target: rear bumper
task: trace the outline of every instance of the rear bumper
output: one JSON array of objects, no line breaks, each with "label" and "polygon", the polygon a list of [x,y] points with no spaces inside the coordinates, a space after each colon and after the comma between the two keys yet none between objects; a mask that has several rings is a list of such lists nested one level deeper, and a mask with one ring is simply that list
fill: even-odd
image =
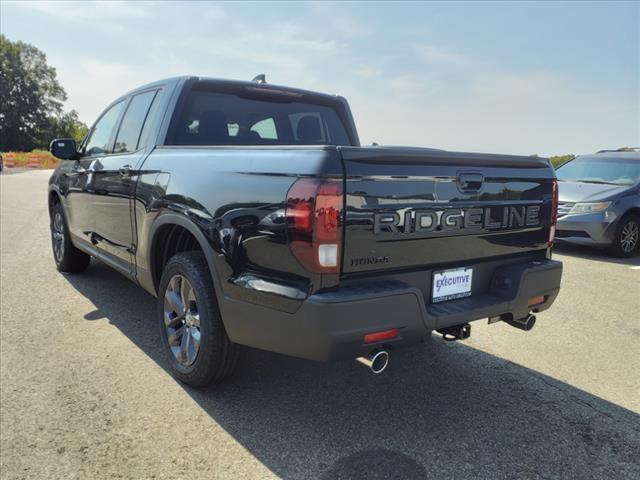
[{"label": "rear bumper", "polygon": [[508,314],[521,319],[531,311],[527,300],[537,296],[544,296],[544,302],[532,308],[536,312],[546,310],[554,301],[559,291],[563,264],[552,260],[510,264],[494,270],[488,291],[468,298],[430,305],[421,290],[404,282],[392,280],[362,282],[357,285],[309,296],[296,313],[288,313],[253,304],[227,299],[224,310],[224,320],[228,335],[232,341],[258,348],[308,359],[321,360],[352,358],[366,354],[379,345],[363,343],[364,334],[398,327],[400,334],[395,340],[381,342],[388,349],[418,342],[433,330],[466,323],[475,320]]}]

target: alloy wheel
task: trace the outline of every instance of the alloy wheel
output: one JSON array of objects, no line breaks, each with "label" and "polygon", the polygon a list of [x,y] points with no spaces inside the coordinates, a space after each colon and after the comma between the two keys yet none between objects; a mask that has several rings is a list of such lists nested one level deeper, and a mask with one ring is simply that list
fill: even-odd
[{"label": "alloy wheel", "polygon": [[622,250],[627,253],[632,252],[636,247],[640,238],[640,228],[637,222],[633,221],[629,221],[623,228],[621,233],[620,242]]},{"label": "alloy wheel", "polygon": [[52,239],[54,255],[57,262],[61,263],[64,256],[65,250],[65,244],[64,239],[65,231],[64,220],[60,212],[55,212],[54,217],[52,228]]},{"label": "alloy wheel", "polygon": [[190,367],[195,361],[199,352],[201,340],[200,320],[194,291],[190,283],[183,275],[175,274],[170,280],[167,286],[164,297],[164,322],[169,346],[177,362],[184,367]]}]

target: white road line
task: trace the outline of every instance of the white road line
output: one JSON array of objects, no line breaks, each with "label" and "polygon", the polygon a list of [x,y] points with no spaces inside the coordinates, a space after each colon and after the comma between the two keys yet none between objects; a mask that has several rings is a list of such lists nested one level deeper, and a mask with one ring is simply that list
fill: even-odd
[{"label": "white road line", "polygon": [[635,270],[640,270],[640,266],[632,266],[634,267],[630,267],[630,269]]}]

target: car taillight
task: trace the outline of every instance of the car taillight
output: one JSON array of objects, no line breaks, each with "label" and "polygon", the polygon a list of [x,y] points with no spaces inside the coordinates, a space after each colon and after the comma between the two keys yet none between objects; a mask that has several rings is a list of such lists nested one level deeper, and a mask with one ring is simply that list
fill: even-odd
[{"label": "car taillight", "polygon": [[559,201],[558,184],[556,178],[552,182],[552,195],[551,218],[548,245],[550,247],[554,246],[555,241],[555,237],[556,227],[558,215],[558,205]]},{"label": "car taillight", "polygon": [[291,187],[287,195],[287,207],[286,211],[289,246],[293,254],[306,269],[314,273],[337,273],[340,269],[342,234],[343,192],[342,181],[335,179],[299,179]]}]

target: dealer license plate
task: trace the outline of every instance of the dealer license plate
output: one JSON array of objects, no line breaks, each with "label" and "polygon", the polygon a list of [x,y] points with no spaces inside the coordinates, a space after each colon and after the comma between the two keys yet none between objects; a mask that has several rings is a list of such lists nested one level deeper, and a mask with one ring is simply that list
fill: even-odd
[{"label": "dealer license plate", "polygon": [[471,296],[471,290],[473,269],[470,267],[465,267],[434,272],[432,286],[432,302],[435,303]]}]

